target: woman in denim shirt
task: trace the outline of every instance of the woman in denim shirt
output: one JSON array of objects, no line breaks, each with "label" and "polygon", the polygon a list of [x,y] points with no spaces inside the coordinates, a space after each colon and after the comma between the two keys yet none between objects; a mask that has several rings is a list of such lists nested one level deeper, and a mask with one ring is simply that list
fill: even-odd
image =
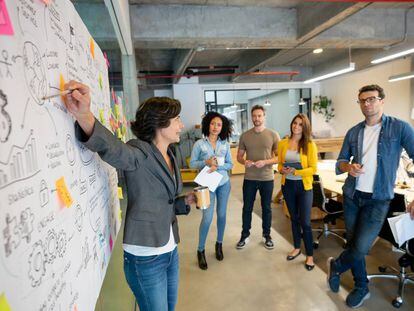
[{"label": "woman in denim shirt", "polygon": [[210,168],[209,172],[218,171],[223,177],[215,192],[210,192],[210,208],[203,210],[203,215],[199,229],[199,241],[197,253],[198,263],[200,269],[205,270],[208,268],[205,256],[205,244],[207,236],[213,217],[215,202],[217,199],[217,228],[218,233],[215,246],[216,258],[220,261],[224,259],[222,245],[226,221],[226,214],[227,204],[231,188],[228,171],[233,167],[228,140],[231,135],[232,130],[231,123],[226,117],[216,112],[210,112],[202,119],[202,131],[204,138],[199,140],[194,144],[191,156],[190,167],[200,169],[204,168],[207,164]]}]

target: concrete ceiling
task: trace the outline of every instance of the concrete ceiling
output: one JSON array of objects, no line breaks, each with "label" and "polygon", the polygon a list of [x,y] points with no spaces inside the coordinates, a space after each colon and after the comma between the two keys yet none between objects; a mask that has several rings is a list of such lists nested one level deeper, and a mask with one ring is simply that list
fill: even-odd
[{"label": "concrete ceiling", "polygon": [[[329,71],[352,60],[358,69],[366,68],[374,56],[389,48],[400,48],[414,44],[414,3],[401,2],[381,3],[338,1],[249,0],[129,0],[130,6],[132,41],[135,49],[137,68],[141,88],[152,88],[169,87],[178,80],[176,76],[186,73],[200,75],[200,81],[212,83],[227,82],[286,81],[302,81],[312,76]],[[73,0],[78,11],[101,48],[107,52],[111,65],[111,77],[121,75],[121,56],[118,42],[103,0]],[[294,71],[300,71],[299,75],[250,76],[245,74],[260,71]],[[313,48],[323,48],[324,52],[320,54],[312,54]],[[168,78],[164,75],[175,75]]]}]

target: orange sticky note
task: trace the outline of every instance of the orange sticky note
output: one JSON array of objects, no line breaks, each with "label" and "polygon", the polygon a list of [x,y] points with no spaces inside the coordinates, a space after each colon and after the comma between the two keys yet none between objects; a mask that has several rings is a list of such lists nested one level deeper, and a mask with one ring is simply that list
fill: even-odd
[{"label": "orange sticky note", "polygon": [[11,309],[10,305],[9,305],[5,295],[3,292],[0,296],[0,311],[11,311]]},{"label": "orange sticky note", "polygon": [[[64,91],[64,87],[66,83],[64,78],[62,74],[60,74],[59,81],[59,85],[60,91]],[[63,96],[61,96],[62,101],[66,100],[65,99],[65,97]]]},{"label": "orange sticky note", "polygon": [[91,55],[93,59],[95,58],[94,47],[94,41],[91,37],[90,39],[90,49]]},{"label": "orange sticky note", "polygon": [[69,208],[72,205],[73,201],[73,200],[66,185],[64,177],[60,177],[55,183],[58,195],[60,199],[63,203],[65,207]]},{"label": "orange sticky note", "polygon": [[119,199],[123,199],[123,194],[122,187],[118,187],[118,197]]}]

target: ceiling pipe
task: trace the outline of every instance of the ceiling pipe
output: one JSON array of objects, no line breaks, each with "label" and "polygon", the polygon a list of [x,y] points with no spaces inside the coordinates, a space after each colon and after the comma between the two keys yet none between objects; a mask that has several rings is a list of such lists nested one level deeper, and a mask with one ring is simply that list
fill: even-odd
[{"label": "ceiling pipe", "polygon": [[192,74],[172,75],[139,75],[138,78],[143,79],[152,79],[173,78],[180,78],[184,77],[189,78],[200,76],[205,77],[217,77],[240,76],[262,76],[283,75],[287,75],[291,77],[292,77],[301,73],[298,71],[269,71],[265,72],[254,72],[232,73],[218,73],[204,74],[200,75],[197,73]]}]

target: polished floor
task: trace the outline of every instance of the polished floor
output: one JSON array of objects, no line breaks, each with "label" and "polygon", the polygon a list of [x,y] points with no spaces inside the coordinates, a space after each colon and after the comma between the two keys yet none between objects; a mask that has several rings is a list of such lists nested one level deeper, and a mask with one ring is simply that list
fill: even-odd
[{"label": "polished floor", "polygon": [[[194,209],[189,216],[179,216],[181,242],[179,246],[180,260],[180,284],[177,310],[241,310],[349,310],[343,301],[352,285],[352,276],[347,272],[342,278],[342,286],[338,295],[328,291],[326,285],[326,269],[325,264],[327,256],[336,256],[341,250],[341,242],[332,237],[322,240],[320,246],[315,252],[316,268],[312,271],[306,271],[303,265],[306,258],[302,255],[291,262],[286,261],[286,255],[292,248],[291,242],[290,225],[279,204],[273,204],[273,214],[272,235],[276,247],[272,250],[265,249],[261,237],[261,224],[259,200],[256,200],[250,243],[242,250],[237,250],[235,246],[240,236],[241,224],[242,197],[241,192],[242,176],[232,176],[232,189],[228,208],[224,247],[224,261],[218,262],[214,256],[214,246],[216,234],[215,218],[213,221],[206,245],[206,255],[208,263],[208,271],[202,271],[197,267],[196,250],[198,238],[198,227],[201,216],[200,211]],[[133,297],[127,285],[123,274],[121,233],[118,238],[96,308],[97,311],[118,310],[137,310]],[[371,297],[360,310],[394,310],[390,303],[397,291],[397,282],[393,280],[375,280],[370,283]],[[400,254],[394,253],[386,242],[378,241],[367,258],[368,273],[377,273],[377,266],[385,263],[395,265]],[[400,310],[414,310],[414,285],[406,285],[405,301]],[[275,190],[280,185],[276,181]]]}]

